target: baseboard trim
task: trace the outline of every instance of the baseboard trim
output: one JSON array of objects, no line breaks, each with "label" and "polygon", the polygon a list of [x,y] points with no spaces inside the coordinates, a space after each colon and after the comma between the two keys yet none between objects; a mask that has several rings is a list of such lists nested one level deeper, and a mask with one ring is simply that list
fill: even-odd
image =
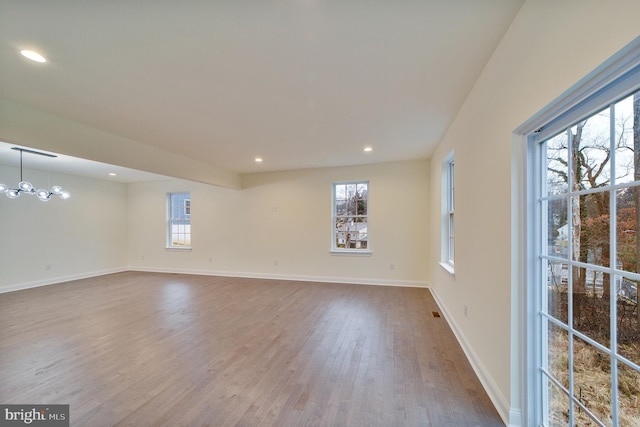
[{"label": "baseboard trim", "polygon": [[70,281],[102,276],[103,275],[117,273],[127,271],[127,268],[117,268],[113,269],[109,269],[64,276],[50,278],[29,282],[27,282],[10,285],[0,287],[0,293],[4,293],[39,287],[57,284]]},{"label": "baseboard trim", "polygon": [[128,270],[133,271],[163,273],[187,274],[217,276],[280,280],[332,283],[338,283],[368,285],[405,287],[428,288],[428,281],[423,281],[393,280],[385,279],[357,278],[330,276],[295,275],[245,272],[224,271],[220,271],[197,269],[179,269],[155,268],[136,266],[130,266]]},{"label": "baseboard trim", "polygon": [[519,424],[512,424],[518,417],[513,414],[508,401],[504,397],[469,343],[459,327],[457,325],[446,306],[439,298],[436,291],[430,286],[428,286],[447,323],[448,323],[482,385],[506,426],[515,426]]},{"label": "baseboard trim", "polygon": [[428,282],[424,281],[392,280],[385,279],[357,278],[330,276],[284,275],[280,275],[265,273],[258,273],[223,271],[218,271],[194,269],[173,269],[132,266],[127,268],[120,268],[103,270],[72,275],[62,276],[34,281],[4,286],[0,287],[0,293],[11,292],[26,289],[56,284],[71,281],[127,271],[203,275],[229,277],[237,277],[278,280],[352,284],[386,286],[428,288]]}]

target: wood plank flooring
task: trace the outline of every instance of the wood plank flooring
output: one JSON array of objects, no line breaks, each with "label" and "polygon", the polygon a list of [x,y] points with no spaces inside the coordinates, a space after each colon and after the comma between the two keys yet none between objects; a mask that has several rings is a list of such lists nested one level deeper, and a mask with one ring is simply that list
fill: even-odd
[{"label": "wood plank flooring", "polygon": [[431,316],[438,308],[428,290],[423,289],[128,272],[9,293],[0,294],[0,403],[70,404],[71,426],[504,426],[465,358],[444,318]]}]

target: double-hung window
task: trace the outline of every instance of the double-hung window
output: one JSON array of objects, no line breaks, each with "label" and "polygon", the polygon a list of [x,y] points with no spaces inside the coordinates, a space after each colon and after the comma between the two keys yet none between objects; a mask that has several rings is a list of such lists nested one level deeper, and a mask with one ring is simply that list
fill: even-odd
[{"label": "double-hung window", "polygon": [[369,181],[356,181],[354,182],[342,182],[333,184],[333,239],[332,250],[336,251],[355,252],[367,252],[369,248],[368,219],[368,205]]},{"label": "double-hung window", "polygon": [[454,183],[455,179],[454,168],[454,157],[452,152],[444,160],[442,166],[442,200],[441,198],[442,212],[441,241],[441,265],[452,274],[454,270],[455,254],[454,212]]},{"label": "double-hung window", "polygon": [[191,248],[191,201],[189,192],[179,192],[177,193],[167,193],[167,248]]}]

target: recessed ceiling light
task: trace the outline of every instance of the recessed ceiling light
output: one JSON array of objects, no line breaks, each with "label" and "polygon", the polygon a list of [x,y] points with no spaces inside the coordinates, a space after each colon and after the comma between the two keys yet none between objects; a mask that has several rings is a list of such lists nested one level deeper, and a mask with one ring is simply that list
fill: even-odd
[{"label": "recessed ceiling light", "polygon": [[263,162],[263,159],[259,157],[258,157],[254,159],[256,163],[260,163]]},{"label": "recessed ceiling light", "polygon": [[368,146],[364,148],[364,152],[371,152],[373,150],[372,147]]},{"label": "recessed ceiling light", "polygon": [[34,51],[28,50],[22,50],[20,53],[25,57],[33,61],[37,62],[42,63],[46,62],[46,58],[45,58],[40,54]]},{"label": "recessed ceiling light", "polygon": [[115,176],[118,174],[111,172],[107,175],[111,176]]}]

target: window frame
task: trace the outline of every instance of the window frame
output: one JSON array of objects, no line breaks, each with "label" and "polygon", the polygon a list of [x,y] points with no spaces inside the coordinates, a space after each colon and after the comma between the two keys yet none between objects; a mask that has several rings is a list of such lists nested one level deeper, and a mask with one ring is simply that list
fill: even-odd
[{"label": "window frame", "polygon": [[451,151],[444,159],[442,163],[441,186],[441,251],[440,264],[449,274],[455,274],[455,162],[454,151]]},{"label": "window frame", "polygon": [[[332,200],[331,207],[332,211],[331,218],[332,223],[331,228],[331,248],[330,252],[333,254],[360,255],[366,256],[371,254],[371,245],[369,237],[370,219],[370,180],[353,180],[351,181],[338,181],[332,183]],[[338,215],[337,212],[336,188],[341,185],[366,185],[367,188],[365,201],[367,209],[366,211],[366,215]],[[336,224],[339,217],[364,217],[367,225],[366,230],[366,248],[347,248],[345,243],[345,248],[338,247],[337,243],[339,230],[337,229]],[[356,242],[361,240],[357,239]]]},{"label": "window frame", "polygon": [[[522,331],[524,336],[519,347],[519,362],[512,365],[512,376],[517,377],[522,375],[520,408],[522,412],[519,417],[524,425],[544,425],[548,413],[545,403],[549,379],[545,383],[543,369],[548,350],[547,335],[549,325],[559,326],[559,322],[552,319],[545,319],[542,310],[546,301],[546,293],[541,290],[541,283],[546,283],[545,259],[540,255],[548,252],[547,227],[548,218],[544,199],[546,180],[547,161],[543,143],[581,120],[595,114],[640,89],[640,36],[575,85],[544,109],[515,130],[514,135],[520,147],[513,152],[514,165],[520,165],[521,169],[517,176],[521,193],[514,193],[519,201],[513,205],[518,214],[512,227],[514,248],[522,245],[520,256],[516,257],[520,280],[516,280],[511,284],[514,295],[512,302],[514,308],[512,321],[513,331]],[[615,277],[623,277],[630,274],[610,265],[595,268],[611,276],[613,285]],[[619,363],[623,362],[616,349],[614,325],[611,330],[611,350],[607,354]],[[612,380],[612,399],[617,395],[617,383]],[[581,333],[570,330],[570,336],[582,339]],[[611,253],[615,253],[615,232],[612,238]],[[616,323],[615,308],[611,312],[612,326]],[[572,191],[578,196],[592,191]],[[617,411],[612,416],[612,422],[617,423]],[[611,300],[615,300],[616,292],[611,291]],[[615,196],[610,203],[615,209]],[[595,343],[586,336],[588,344]],[[552,254],[546,255],[547,259],[554,258]],[[522,291],[520,283],[527,284]],[[615,185],[611,185],[611,191],[615,191]],[[522,227],[518,227],[518,221],[522,221]],[[611,219],[610,224],[615,224],[615,219]]]},{"label": "window frame", "polygon": [[[166,224],[165,228],[166,238],[166,249],[179,250],[192,250],[191,239],[191,196],[189,191],[178,191],[176,192],[166,192]],[[182,234],[184,241],[188,239],[188,243],[182,244],[174,244],[174,236],[177,234]],[[189,226],[189,232],[178,233],[174,233],[174,226]],[[174,206],[173,204],[174,196],[179,196],[184,195],[180,199],[182,202],[181,206]],[[183,214],[184,218],[174,218],[172,213],[177,210]]]}]

